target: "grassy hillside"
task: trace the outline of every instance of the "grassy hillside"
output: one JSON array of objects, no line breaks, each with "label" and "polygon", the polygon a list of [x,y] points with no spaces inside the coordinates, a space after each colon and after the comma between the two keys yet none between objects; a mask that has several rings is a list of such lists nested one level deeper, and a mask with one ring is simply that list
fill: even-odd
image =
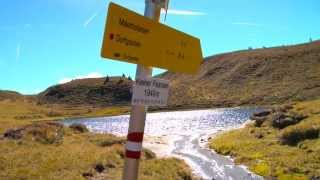
[{"label": "grassy hillside", "polygon": [[158,77],[168,79],[171,81],[169,102],[171,106],[187,106],[191,107],[208,106],[235,106],[237,105],[276,104],[294,101],[299,101],[313,99],[320,96],[320,41],[294,46],[288,46],[242,51],[218,55],[206,58],[200,69],[199,73],[195,75],[185,75],[167,72]]},{"label": "grassy hillside", "polygon": [[128,105],[131,99],[131,91],[132,81],[124,77],[111,77],[106,80],[106,78],[92,78],[88,79],[74,80],[68,83],[57,85],[50,87],[46,90],[37,96],[39,104],[62,104],[76,106],[95,106],[104,107],[108,106],[121,105]]},{"label": "grassy hillside", "polygon": [[18,93],[19,92],[10,91],[6,91],[0,90],[0,101],[7,100],[13,101],[22,100],[32,100],[32,98],[30,95],[29,97]]},{"label": "grassy hillside", "polygon": [[275,107],[272,111],[252,117],[255,121],[244,128],[235,130],[221,134],[211,140],[210,147],[220,154],[231,155],[237,163],[245,164],[254,172],[265,177],[276,177],[279,179],[320,179],[320,99],[298,103],[293,106],[289,106]]},{"label": "grassy hillside", "polygon": [[[19,95],[17,97],[15,92],[13,97],[12,95],[7,96],[7,93],[0,92],[0,96],[4,97],[0,102],[0,133],[9,128],[14,128],[20,125],[36,121],[48,120],[57,119],[61,119],[73,117],[73,118],[80,117],[86,117],[109,116],[114,115],[125,114],[129,113],[131,107],[125,106],[120,106],[96,107],[88,105],[74,106],[66,104],[42,104],[38,103],[35,97],[31,97]],[[6,96],[2,95],[6,93]]]}]

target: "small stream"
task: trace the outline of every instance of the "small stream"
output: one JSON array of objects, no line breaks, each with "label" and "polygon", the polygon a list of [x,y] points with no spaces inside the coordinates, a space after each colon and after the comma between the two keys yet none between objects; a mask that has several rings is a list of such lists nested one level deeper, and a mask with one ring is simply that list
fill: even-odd
[{"label": "small stream", "polygon": [[[207,148],[206,143],[208,138],[216,133],[230,129],[239,127],[247,121],[252,113],[259,111],[261,110],[257,108],[222,108],[218,109],[199,110],[185,111],[166,112],[152,113],[148,113],[147,116],[145,131],[145,141],[144,146],[160,154],[167,156],[174,156],[185,160],[193,170],[195,174],[205,179],[226,180],[255,180],[262,179],[262,177],[252,174],[242,166],[235,165],[231,159],[217,154]],[[122,136],[127,135],[129,116],[127,115],[118,116],[97,118],[69,119],[62,121],[65,125],[70,125],[74,123],[81,123],[87,126],[90,131],[97,133],[109,133]]]}]

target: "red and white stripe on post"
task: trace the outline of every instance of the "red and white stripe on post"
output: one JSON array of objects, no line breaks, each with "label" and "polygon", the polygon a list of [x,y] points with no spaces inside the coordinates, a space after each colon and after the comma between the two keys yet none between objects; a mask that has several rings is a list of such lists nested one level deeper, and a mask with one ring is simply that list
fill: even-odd
[{"label": "red and white stripe on post", "polygon": [[138,159],[140,159],[141,155],[142,145],[143,137],[143,133],[141,132],[132,132],[128,134],[127,138],[126,149],[126,153],[125,153],[127,158]]}]

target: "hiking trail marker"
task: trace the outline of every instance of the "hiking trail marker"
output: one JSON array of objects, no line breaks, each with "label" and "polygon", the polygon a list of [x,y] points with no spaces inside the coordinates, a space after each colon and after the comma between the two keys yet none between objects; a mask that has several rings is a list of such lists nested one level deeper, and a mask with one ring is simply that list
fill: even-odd
[{"label": "hiking trail marker", "polygon": [[133,105],[137,105],[156,106],[166,106],[167,104],[168,95],[169,87],[169,81],[160,79],[152,78],[141,78],[137,79],[133,88],[132,106]]},{"label": "hiking trail marker", "polygon": [[202,60],[202,54],[200,44],[200,40],[196,38],[145,17],[118,5],[110,2],[102,47],[101,56],[107,58],[114,59],[131,63],[143,65],[147,67],[157,67],[169,70],[169,71],[193,74],[197,72]]},{"label": "hiking trail marker", "polygon": [[196,38],[159,23],[161,9],[168,9],[169,0],[145,0],[145,17],[113,3],[109,4],[107,19],[101,53],[101,57],[137,64],[136,79],[133,89],[132,108],[130,116],[129,126],[125,151],[125,162],[122,180],[136,180],[138,177],[139,161],[141,154],[145,123],[146,118],[147,106],[163,106],[167,105],[169,82],[161,79],[152,78],[152,67],[159,67],[170,71],[191,74],[196,74],[202,61],[202,56],[200,40]]}]

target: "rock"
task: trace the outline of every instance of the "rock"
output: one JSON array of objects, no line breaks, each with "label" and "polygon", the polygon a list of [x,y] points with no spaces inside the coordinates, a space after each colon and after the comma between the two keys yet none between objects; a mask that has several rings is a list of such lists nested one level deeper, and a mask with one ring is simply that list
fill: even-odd
[{"label": "rock", "polygon": [[89,132],[89,131],[86,126],[82,124],[75,123],[69,126],[69,128],[70,128],[76,132],[79,133],[84,133]]},{"label": "rock", "polygon": [[261,133],[255,133],[254,136],[259,139],[263,138],[265,136]]},{"label": "rock", "polygon": [[265,119],[265,117],[257,116],[254,115],[250,116],[250,119],[255,121],[256,120]]},{"label": "rock", "polygon": [[264,122],[265,122],[267,118],[265,117],[255,117],[254,124],[255,127],[261,127]]},{"label": "rock", "polygon": [[255,121],[254,124],[257,127],[261,127],[262,124],[266,121],[268,116],[271,114],[271,110],[264,110],[266,111],[257,112],[259,113],[254,113],[250,118],[250,119]]},{"label": "rock", "polygon": [[307,117],[308,116],[306,116],[299,114],[292,114],[292,113],[288,115],[284,113],[278,112],[279,113],[274,113],[272,117],[272,126],[276,128],[282,129],[288,126],[296,124]]},{"label": "rock", "polygon": [[287,117],[284,113],[278,112],[273,114],[271,119],[272,123],[272,125],[273,127],[281,129],[289,125],[289,121],[290,123],[291,119],[286,119]]},{"label": "rock", "polygon": [[4,138],[12,139],[17,140],[22,138],[23,136],[23,132],[22,134],[23,129],[10,129],[6,131],[3,136],[4,136]]},{"label": "rock", "polygon": [[308,149],[307,152],[308,153],[312,153],[314,151],[312,149]]},{"label": "rock", "polygon": [[96,164],[94,168],[98,173],[102,173],[105,169],[105,168],[101,163],[97,163],[99,164]]},{"label": "rock", "polygon": [[86,172],[81,175],[86,178],[91,177],[93,177],[93,174],[89,172]]},{"label": "rock", "polygon": [[311,180],[320,180],[320,176],[313,176],[312,175]]},{"label": "rock", "polygon": [[268,116],[271,112],[271,110],[266,110],[256,113],[254,113],[253,116],[257,117],[261,117]]}]

